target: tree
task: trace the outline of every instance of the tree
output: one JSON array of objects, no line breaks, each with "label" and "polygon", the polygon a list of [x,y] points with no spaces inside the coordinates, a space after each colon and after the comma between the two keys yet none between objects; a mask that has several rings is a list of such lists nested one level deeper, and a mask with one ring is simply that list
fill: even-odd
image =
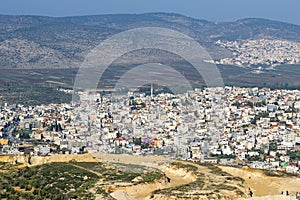
[{"label": "tree", "polygon": [[254,107],[254,106],[253,102],[249,101],[248,100],[247,105],[252,108]]},{"label": "tree", "polygon": [[135,145],[141,145],[142,141],[141,142],[141,138],[135,138],[133,142],[134,142]]},{"label": "tree", "polygon": [[143,143],[141,146],[142,149],[148,149],[150,146],[150,144],[148,143]]},{"label": "tree", "polygon": [[277,151],[277,143],[275,142],[271,142],[269,145],[269,150],[272,151]]}]

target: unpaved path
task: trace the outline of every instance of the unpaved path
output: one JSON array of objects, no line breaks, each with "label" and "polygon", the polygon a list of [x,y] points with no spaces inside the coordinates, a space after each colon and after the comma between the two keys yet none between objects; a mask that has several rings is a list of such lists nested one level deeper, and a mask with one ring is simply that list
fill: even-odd
[{"label": "unpaved path", "polygon": [[170,180],[170,182],[166,179],[157,180],[153,182],[140,184],[126,187],[115,188],[111,196],[118,200],[139,199],[149,199],[151,195],[155,190],[168,188],[186,184],[196,180],[197,177],[192,172],[185,170],[187,169],[182,169],[174,167],[168,165],[172,160],[168,158],[157,156],[146,156],[148,157],[142,156],[123,155],[109,154],[93,154],[94,157],[98,159],[102,162],[110,162],[130,164],[140,165],[154,168],[158,169],[164,173]]},{"label": "unpaved path", "polygon": [[[166,167],[161,167],[160,170],[170,179],[170,183],[166,179],[156,180],[153,182],[148,183],[144,183],[127,187],[116,188],[116,191],[111,195],[115,198],[120,200],[125,199],[149,199],[152,193],[153,192],[160,189],[164,189],[178,186],[182,185],[187,184],[196,180],[196,176],[191,172],[187,171],[184,169],[179,169],[174,167],[170,167],[164,166]],[[120,196],[116,195],[118,194],[123,194]]]}]

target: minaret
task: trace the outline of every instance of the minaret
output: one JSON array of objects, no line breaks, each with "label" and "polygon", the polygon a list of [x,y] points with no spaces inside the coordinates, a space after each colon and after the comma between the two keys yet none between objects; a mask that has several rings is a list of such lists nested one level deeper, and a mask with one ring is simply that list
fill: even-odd
[{"label": "minaret", "polygon": [[151,99],[153,99],[153,84],[151,82]]}]

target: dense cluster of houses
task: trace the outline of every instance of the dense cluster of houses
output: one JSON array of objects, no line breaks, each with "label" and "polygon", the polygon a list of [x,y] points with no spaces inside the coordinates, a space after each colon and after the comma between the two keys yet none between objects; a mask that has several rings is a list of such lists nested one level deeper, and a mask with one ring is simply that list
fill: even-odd
[{"label": "dense cluster of houses", "polygon": [[255,65],[264,65],[273,66],[281,64],[296,64],[300,62],[299,51],[300,53],[300,44],[297,42],[288,41],[284,40],[264,39],[253,39],[255,40],[232,41],[217,41],[216,44],[227,49],[231,51],[233,56],[232,57],[224,58],[215,62],[218,64],[225,64],[242,66]]},{"label": "dense cluster of houses", "polygon": [[225,87],[199,89],[176,95],[164,93],[156,96],[130,92],[126,95],[102,95],[89,91],[80,93],[81,102],[76,104],[44,105],[35,106],[11,105],[6,104],[1,107],[0,118],[1,129],[0,148],[2,154],[27,154],[46,155],[60,153],[74,153],[95,152],[124,153],[146,155],[163,155],[183,159],[205,162],[219,163],[226,165],[248,165],[255,168],[278,170],[284,170],[289,173],[299,173],[300,161],[300,90],[272,90],[268,88],[251,88]]}]

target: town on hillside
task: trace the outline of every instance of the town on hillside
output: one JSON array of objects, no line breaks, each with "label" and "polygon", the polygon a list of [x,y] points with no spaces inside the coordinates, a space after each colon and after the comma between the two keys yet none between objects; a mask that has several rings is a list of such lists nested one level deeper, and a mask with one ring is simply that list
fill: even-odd
[{"label": "town on hillside", "polygon": [[[273,90],[269,88],[244,88],[227,86],[222,88],[213,88],[195,89],[182,94],[175,94],[163,93],[155,95],[151,94],[129,92],[125,95],[109,94],[103,95],[94,91],[80,91],[81,102],[69,104],[54,104],[33,106],[1,104],[0,112],[0,154],[5,155],[18,155],[22,154],[30,156],[39,155],[45,156],[53,154],[80,154],[88,152],[102,152],[118,154],[151,155],[157,155],[186,160],[215,163],[226,165],[246,165],[253,168],[284,171],[293,174],[300,174],[300,90]],[[74,92],[69,89],[64,92]]]}]

